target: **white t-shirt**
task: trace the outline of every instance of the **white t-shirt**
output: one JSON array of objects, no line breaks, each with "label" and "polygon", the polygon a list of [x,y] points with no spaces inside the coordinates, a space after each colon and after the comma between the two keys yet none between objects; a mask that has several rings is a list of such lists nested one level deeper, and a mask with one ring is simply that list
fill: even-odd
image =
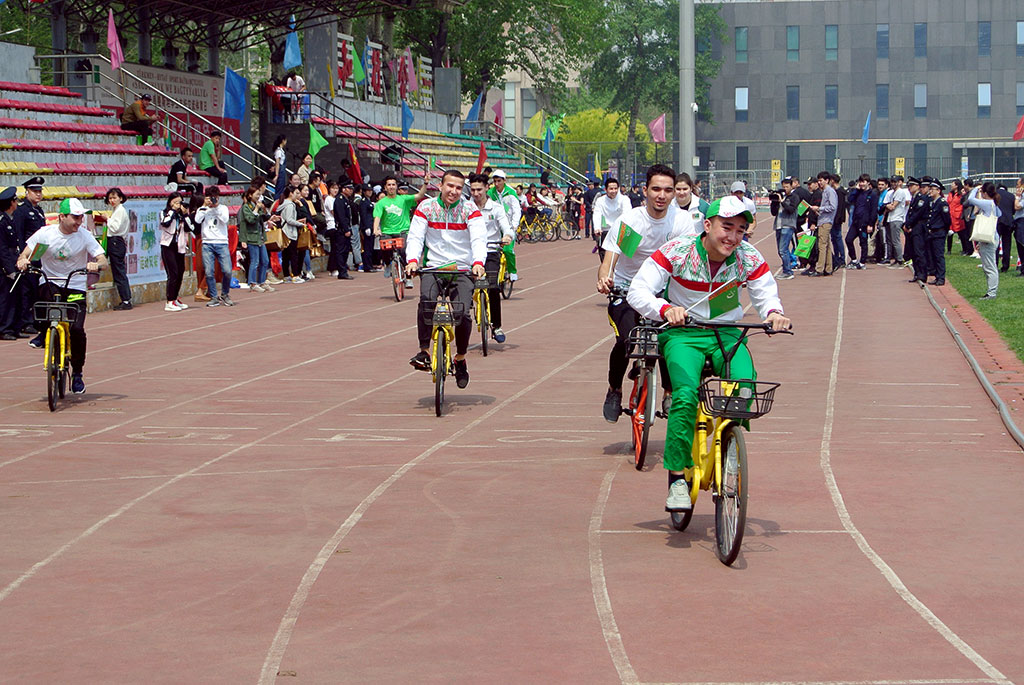
[{"label": "white t-shirt", "polygon": [[[63,234],[57,225],[47,225],[36,231],[27,241],[27,245],[32,251],[40,244],[47,246],[46,252],[40,258],[42,268],[47,277],[56,281],[62,287],[64,280],[73,270],[85,268],[90,257],[97,257],[104,254],[103,249],[90,232],[83,225],[73,234]],[[86,275],[78,274],[70,279],[69,289],[86,291]]]},{"label": "white t-shirt", "polygon": [[288,88],[294,92],[300,92],[305,91],[306,87],[304,79],[297,74],[288,79],[286,85]]},{"label": "white t-shirt", "polygon": [[202,242],[212,244],[228,244],[228,229],[229,213],[226,205],[218,204],[211,207],[202,206],[196,210],[196,221],[202,226]]},{"label": "white t-shirt", "polygon": [[888,222],[901,222],[905,221],[908,208],[912,198],[908,189],[901,187],[895,191],[892,200],[897,203],[895,208],[889,213]]},{"label": "white t-shirt", "polygon": [[334,230],[336,227],[336,222],[334,214],[335,197],[329,195],[323,200],[324,211],[324,215],[326,219],[326,230]]},{"label": "white t-shirt", "polygon": [[274,152],[274,158],[277,163],[278,169],[278,173],[284,173],[286,164],[286,155],[284,149],[279,146]]},{"label": "white t-shirt", "polygon": [[[619,287],[628,287],[643,262],[667,241],[684,236],[683,230],[692,230],[692,220],[687,222],[688,213],[667,211],[665,216],[657,220],[652,218],[645,206],[631,208],[619,217],[614,231],[609,229],[606,233],[602,245],[605,250],[618,255],[613,276],[614,284]],[[619,231],[618,226],[623,223],[643,236],[632,258],[626,257],[622,252],[617,242]]]},{"label": "white t-shirt", "polygon": [[613,200],[607,195],[602,195],[595,200],[593,206],[593,225],[595,231],[600,232],[617,233],[619,220],[624,213],[632,208],[629,198],[620,192]]}]

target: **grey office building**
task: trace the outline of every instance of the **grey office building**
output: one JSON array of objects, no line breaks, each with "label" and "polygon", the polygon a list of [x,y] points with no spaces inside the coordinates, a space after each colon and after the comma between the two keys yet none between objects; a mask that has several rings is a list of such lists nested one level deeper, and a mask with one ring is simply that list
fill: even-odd
[{"label": "grey office building", "polygon": [[[781,160],[781,173],[806,177],[824,169],[835,171],[837,163],[844,180],[867,171],[872,177],[896,173],[897,158],[904,158],[904,175],[960,176],[964,159],[971,174],[994,171],[1009,175],[1024,171],[1024,141],[1011,140],[1024,106],[1024,3],[995,0],[913,0],[905,2],[870,0],[757,0],[720,3],[720,14],[728,26],[729,41],[708,46],[723,65],[710,93],[713,124],[698,114],[697,137],[700,176],[716,169],[722,177],[737,169],[766,186],[772,160]],[[861,140],[869,110],[871,115],[868,144]]]}]

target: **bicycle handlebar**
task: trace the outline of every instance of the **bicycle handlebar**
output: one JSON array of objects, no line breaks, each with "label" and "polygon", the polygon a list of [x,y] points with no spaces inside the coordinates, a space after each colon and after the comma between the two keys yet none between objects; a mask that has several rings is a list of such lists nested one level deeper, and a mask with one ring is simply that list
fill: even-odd
[{"label": "bicycle handlebar", "polygon": [[780,333],[793,335],[792,324],[790,324],[790,328],[785,330],[774,330],[771,324],[763,322],[754,323],[734,322],[718,322],[698,319],[688,316],[683,325],[685,327],[715,329],[728,328],[739,328],[747,330],[753,330],[758,329],[770,335]]},{"label": "bicycle handlebar", "polygon": [[55,283],[64,291],[68,291],[70,281],[72,277],[79,274],[83,274],[87,275],[91,273],[87,268],[76,269],[70,272],[64,280],[63,286],[60,285],[57,279],[52,279],[41,269],[30,265],[25,269],[20,272],[12,289],[16,286],[22,275],[27,273],[42,276],[46,283]]}]

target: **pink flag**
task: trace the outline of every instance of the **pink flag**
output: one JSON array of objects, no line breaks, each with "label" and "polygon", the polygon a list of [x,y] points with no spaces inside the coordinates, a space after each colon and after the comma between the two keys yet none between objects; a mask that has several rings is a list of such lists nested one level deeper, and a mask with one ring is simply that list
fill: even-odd
[{"label": "pink flag", "polygon": [[411,50],[408,46],[405,51],[406,68],[407,72],[406,76],[409,90],[415,92],[418,88],[418,81]]},{"label": "pink flag", "polygon": [[660,143],[666,142],[665,131],[665,119],[666,115],[663,114],[648,124],[648,128],[653,142]]},{"label": "pink flag", "polygon": [[108,9],[108,18],[107,45],[110,51],[111,68],[117,71],[124,60],[123,52],[118,37],[113,14],[112,9]]},{"label": "pink flag", "polygon": [[499,98],[492,108],[492,110],[495,114],[494,123],[500,127],[504,127],[503,103],[502,99]]}]

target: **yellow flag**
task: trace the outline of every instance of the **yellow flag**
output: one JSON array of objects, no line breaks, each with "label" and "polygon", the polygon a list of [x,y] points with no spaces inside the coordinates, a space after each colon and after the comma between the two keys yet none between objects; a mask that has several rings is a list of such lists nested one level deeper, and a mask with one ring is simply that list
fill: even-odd
[{"label": "yellow flag", "polygon": [[543,110],[540,110],[529,119],[529,126],[525,136],[529,138],[539,139],[543,137],[544,133],[544,123],[545,115]]},{"label": "yellow flag", "polygon": [[333,76],[331,72],[331,63],[329,58],[327,61],[327,73],[329,85],[329,91],[332,101],[335,97],[335,93],[334,80]]}]

